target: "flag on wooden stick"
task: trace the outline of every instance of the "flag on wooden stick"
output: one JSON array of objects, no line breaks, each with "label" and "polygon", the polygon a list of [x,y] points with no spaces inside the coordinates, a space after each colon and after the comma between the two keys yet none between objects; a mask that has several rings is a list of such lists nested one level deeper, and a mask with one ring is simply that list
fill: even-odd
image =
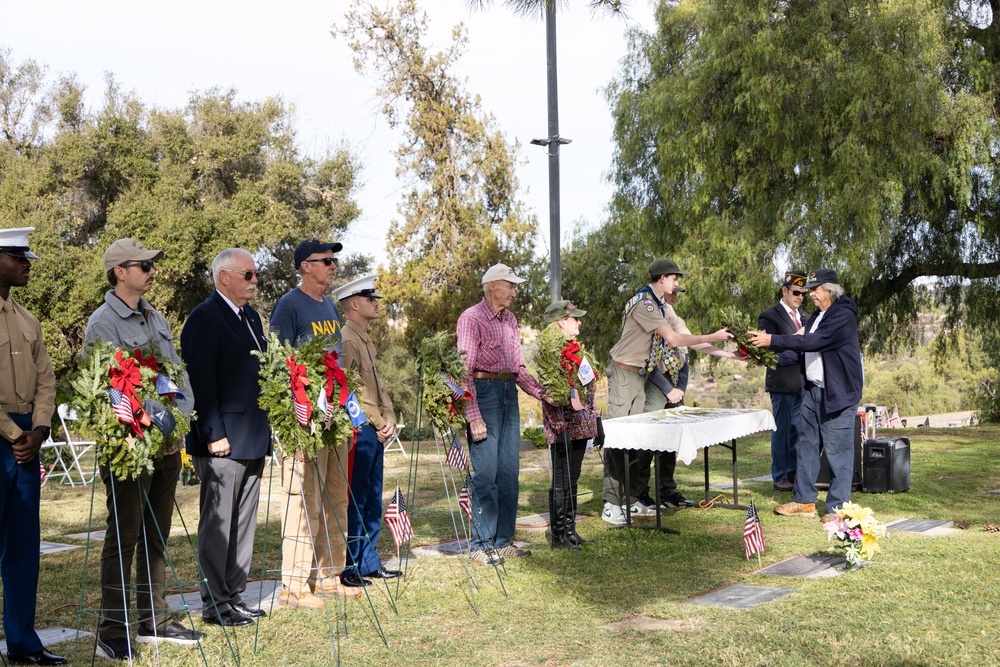
[{"label": "flag on wooden stick", "polygon": [[391,502],[386,511],[384,519],[391,532],[394,542],[397,547],[407,540],[412,538],[414,535],[410,518],[407,512],[401,490],[398,486],[392,498]]},{"label": "flag on wooden stick", "polygon": [[749,560],[752,555],[757,554],[764,551],[765,547],[762,534],[760,518],[757,512],[753,498],[751,498],[744,528],[743,540],[745,544],[746,559]]}]

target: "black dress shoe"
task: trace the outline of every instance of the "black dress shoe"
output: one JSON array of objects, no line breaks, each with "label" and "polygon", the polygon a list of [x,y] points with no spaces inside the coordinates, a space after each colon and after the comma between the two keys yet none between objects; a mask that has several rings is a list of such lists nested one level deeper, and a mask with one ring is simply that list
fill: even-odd
[{"label": "black dress shoe", "polygon": [[367,577],[379,577],[383,579],[394,579],[403,575],[402,571],[388,569],[383,566],[376,572],[365,575]]},{"label": "black dress shoe", "polygon": [[44,649],[34,654],[9,654],[6,656],[8,664],[25,665],[62,665],[67,664],[67,660],[63,657],[57,656],[50,653]]},{"label": "black dress shoe", "polygon": [[203,621],[212,624],[229,627],[236,627],[249,625],[253,623],[253,619],[234,608],[222,612],[218,615],[214,614],[207,614],[203,615]]},{"label": "black dress shoe", "polygon": [[343,585],[350,587],[364,587],[369,585],[372,583],[370,580],[363,578],[356,572],[352,572],[341,575],[341,581]]},{"label": "black dress shoe", "polygon": [[267,615],[265,610],[257,608],[250,608],[243,602],[231,604],[232,608],[251,618],[257,618],[266,617]]}]

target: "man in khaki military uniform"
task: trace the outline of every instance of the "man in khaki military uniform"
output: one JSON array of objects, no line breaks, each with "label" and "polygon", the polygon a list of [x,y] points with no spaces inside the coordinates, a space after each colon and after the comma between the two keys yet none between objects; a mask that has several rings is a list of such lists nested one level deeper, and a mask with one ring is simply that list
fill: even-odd
[{"label": "man in khaki military uniform", "polygon": [[359,371],[364,385],[362,408],[368,420],[358,431],[356,443],[352,455],[350,482],[351,495],[348,512],[348,545],[349,555],[342,581],[346,586],[365,586],[371,582],[366,577],[396,578],[403,573],[383,567],[376,547],[380,533],[382,506],[384,444],[395,431],[395,420],[392,402],[378,374],[375,348],[367,332],[369,324],[379,316],[378,300],[382,298],[375,290],[374,276],[370,274],[336,290],[346,322],[342,330],[343,366]]},{"label": "man in khaki military uniform", "polygon": [[34,628],[39,567],[40,526],[39,522],[40,478],[39,450],[48,437],[55,408],[55,378],[38,320],[10,297],[10,288],[27,286],[30,273],[30,261],[38,257],[29,251],[27,236],[34,228],[0,229],[0,405],[0,556],[0,574],[2,578],[4,602],[3,627],[8,649],[7,662],[11,664],[57,665],[67,663],[64,658],[50,654],[44,648]]},{"label": "man in khaki military uniform", "polygon": [[[646,400],[646,375],[657,365],[668,367],[673,364],[683,365],[684,360],[677,352],[677,348],[727,340],[731,337],[725,329],[706,335],[681,334],[672,327],[663,299],[677,287],[681,275],[685,275],[672,260],[658,259],[649,267],[649,284],[638,291],[627,303],[620,340],[611,350],[611,364],[607,371],[609,394],[607,415],[609,419],[644,412]],[[636,477],[635,456],[626,472],[623,449],[607,449],[605,453],[604,488],[602,495],[605,501],[602,519],[614,525],[625,524],[626,505],[632,504],[638,512],[634,485],[630,484],[630,498],[625,498],[623,485],[626,474],[631,474],[630,481]],[[680,319],[669,309],[672,318]]]}]

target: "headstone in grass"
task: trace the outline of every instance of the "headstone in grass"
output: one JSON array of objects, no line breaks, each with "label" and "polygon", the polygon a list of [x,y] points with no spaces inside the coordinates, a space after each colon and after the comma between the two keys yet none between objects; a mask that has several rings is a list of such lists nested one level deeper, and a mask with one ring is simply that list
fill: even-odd
[{"label": "headstone in grass", "polygon": [[[417,546],[410,549],[411,554],[419,557],[455,556],[468,552],[468,542],[463,538],[462,540],[454,540],[428,545]],[[523,548],[532,546],[529,543],[515,541],[513,545]]]},{"label": "headstone in grass", "polygon": [[794,591],[796,589],[785,587],[767,587],[743,585],[732,585],[699,597],[688,600],[686,604],[692,604],[710,606],[719,606],[738,609],[749,609],[758,605],[775,600]]},{"label": "headstone in grass", "polygon": [[[748,478],[738,479],[738,486],[743,487],[749,484],[762,483],[773,483],[773,477],[769,474]],[[722,483],[710,484],[709,489],[725,490],[732,490],[732,484],[731,480]]]},{"label": "headstone in grass", "polygon": [[82,548],[78,545],[71,545],[59,543],[45,542],[40,542],[40,555],[46,555],[58,553],[75,549]]},{"label": "headstone in grass", "polygon": [[[280,580],[268,579],[266,580],[248,581],[245,590],[241,596],[244,602],[251,607],[257,607],[259,603],[262,609],[269,610],[280,594],[281,584]],[[194,583],[189,591],[167,596],[166,601],[168,607],[173,611],[183,611],[186,605],[194,616],[201,613],[202,605],[197,583]]]},{"label": "headstone in grass", "polygon": [[757,571],[756,574],[789,577],[811,577],[824,571],[833,569],[844,564],[845,558],[837,556],[808,555],[810,556],[795,556]]},{"label": "headstone in grass", "polygon": [[67,534],[65,537],[73,539],[103,541],[106,535],[106,530],[99,530],[97,531],[93,531],[89,533],[85,532],[71,534]]},{"label": "headstone in grass", "polygon": [[[48,647],[62,642],[73,641],[77,636],[77,632],[75,629],[55,627],[57,628],[41,628],[36,630],[40,640],[44,646]],[[0,640],[0,653],[7,654],[7,644],[6,640]],[[80,638],[91,636],[92,633],[81,630],[79,633]]]},{"label": "headstone in grass", "polygon": [[996,489],[998,490],[992,490],[988,492],[989,494],[996,495],[1000,495],[1000,489]]},{"label": "headstone in grass", "polygon": [[608,623],[601,626],[605,629],[617,631],[692,631],[705,624],[703,619],[665,619],[643,616],[632,616],[621,620]]},{"label": "headstone in grass", "polygon": [[902,519],[892,523],[887,524],[887,528],[892,531],[915,533],[926,535],[945,535],[953,533],[954,522],[945,520]]},{"label": "headstone in grass", "polygon": [[548,512],[518,517],[516,521],[516,528],[518,529],[537,532],[547,530],[550,518]]}]

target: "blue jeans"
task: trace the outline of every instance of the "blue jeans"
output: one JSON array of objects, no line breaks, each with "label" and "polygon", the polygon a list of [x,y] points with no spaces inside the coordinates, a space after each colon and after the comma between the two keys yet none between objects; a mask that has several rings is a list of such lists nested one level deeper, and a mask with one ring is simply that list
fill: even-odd
[{"label": "blue jeans", "polygon": [[776,426],[771,436],[772,477],[775,483],[795,476],[797,468],[797,451],[799,442],[800,414],[803,396],[803,390],[793,393],[771,393],[772,411]]},{"label": "blue jeans", "polygon": [[[40,557],[39,547],[40,539],[39,507],[40,501],[40,467],[38,458],[20,465],[15,461],[10,442],[0,436],[0,571],[3,587],[3,627],[9,654],[24,655],[39,652],[43,646],[34,628]],[[21,429],[31,429],[33,417],[29,414],[9,414]]]},{"label": "blue jeans", "polygon": [[823,389],[812,386],[805,389],[801,410],[801,436],[797,457],[798,470],[794,484],[793,499],[799,503],[815,503],[818,496],[816,482],[820,467],[820,447],[824,449],[830,465],[831,480],[826,502],[826,513],[832,513],[850,499],[853,477],[854,455],[854,430],[857,405],[828,415],[825,409],[825,394]]},{"label": "blue jeans", "polygon": [[360,569],[359,574],[365,576],[377,574],[382,566],[376,546],[380,535],[382,508],[384,445],[378,441],[376,430],[369,424],[365,424],[359,431],[354,452],[350,483],[350,501],[348,505],[348,555],[345,574]]},{"label": "blue jeans", "polygon": [[474,470],[471,483],[473,523],[472,551],[489,547],[501,548],[511,544],[515,529],[519,489],[519,457],[520,429],[516,382],[474,378],[479,410],[487,428],[487,439],[470,444],[470,459]]}]

